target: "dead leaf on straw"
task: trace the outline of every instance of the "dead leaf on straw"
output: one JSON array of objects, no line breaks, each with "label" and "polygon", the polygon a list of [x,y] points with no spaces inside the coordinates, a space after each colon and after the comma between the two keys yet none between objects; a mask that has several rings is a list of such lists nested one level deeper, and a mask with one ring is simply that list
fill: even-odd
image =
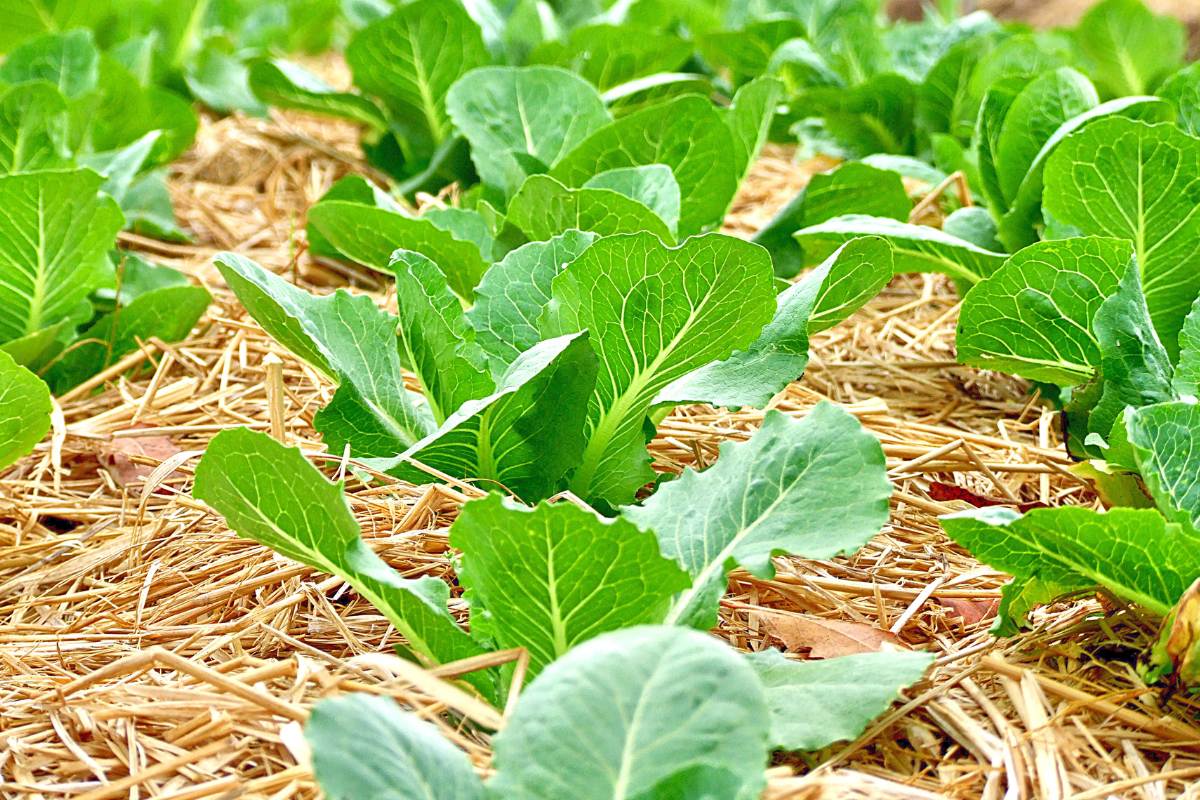
[{"label": "dead leaf on straw", "polygon": [[105,467],[120,486],[128,486],[143,483],[156,466],[146,461],[160,463],[179,453],[180,449],[170,438],[163,436],[148,436],[146,437],[125,437],[112,439],[101,446],[98,456],[99,463]]},{"label": "dead leaf on straw", "polygon": [[936,602],[950,610],[951,613],[960,617],[964,626],[974,625],[984,620],[994,618],[998,609],[998,599],[993,599],[984,601],[950,597],[946,598],[936,598]]},{"label": "dead leaf on straw", "polygon": [[894,634],[862,623],[829,619],[808,615],[767,618],[767,626],[785,645],[788,651],[808,650],[810,658],[818,659],[873,652],[895,648],[906,649]]}]

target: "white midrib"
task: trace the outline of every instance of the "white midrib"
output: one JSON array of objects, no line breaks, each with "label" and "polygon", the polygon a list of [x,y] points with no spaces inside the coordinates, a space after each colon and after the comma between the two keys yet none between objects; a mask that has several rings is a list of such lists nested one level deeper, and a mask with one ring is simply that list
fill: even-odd
[{"label": "white midrib", "polygon": [[614,784],[612,798],[614,800],[625,800],[635,754],[634,749],[637,738],[636,734],[641,725],[647,698],[652,694],[644,689],[639,696],[638,701],[625,736],[621,759],[621,763],[617,778]]},{"label": "white midrib", "polygon": [[30,313],[26,325],[26,334],[31,334],[43,327],[41,322],[46,289],[47,267],[45,256],[46,245],[44,197],[43,189],[39,186],[38,190],[37,211],[38,222],[37,227],[37,263],[32,291]]},{"label": "white midrib", "polygon": [[547,585],[551,626],[553,634],[553,645],[555,657],[561,657],[568,650],[568,645],[564,621],[557,594],[557,580],[554,551],[554,541],[547,532],[547,558]]}]

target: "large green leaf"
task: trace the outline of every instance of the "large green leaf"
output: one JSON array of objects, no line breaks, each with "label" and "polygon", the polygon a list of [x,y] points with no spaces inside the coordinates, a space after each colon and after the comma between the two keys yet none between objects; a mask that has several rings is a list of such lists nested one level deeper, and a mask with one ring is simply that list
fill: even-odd
[{"label": "large green leaf", "polygon": [[933,659],[932,654],[900,651],[856,654],[823,660],[798,661],[787,658],[776,649],[750,653],[746,657],[763,684],[771,717],[772,746],[787,750],[817,750],[838,741],[856,739],[871,721],[891,705],[903,689],[921,679]]},{"label": "large green leaf", "polygon": [[12,47],[40,34],[91,26],[112,9],[110,3],[103,0],[58,0],[52,3],[45,0],[12,0],[5,5],[5,24],[0,27],[0,53],[9,51]]},{"label": "large green leaf", "polygon": [[530,64],[551,64],[571,70],[603,91],[648,75],[675,72],[688,60],[692,50],[691,45],[673,34],[626,25],[585,25],[571,31],[565,42],[549,41],[536,48],[530,55]]},{"label": "large green leaf", "polygon": [[587,329],[600,362],[596,390],[589,405],[586,450],[570,486],[580,496],[615,504],[629,501],[639,487],[651,479],[642,423],[656,394],[673,380],[749,344],[773,315],[774,296],[769,258],[759,246],[715,233],[691,238],[677,248],[670,248],[648,233],[599,239],[553,280],[551,301],[543,321],[543,332],[550,337]]},{"label": "large green leaf", "polygon": [[[295,448],[285,447],[267,435],[243,427],[223,431],[212,440],[196,468],[193,495],[221,513],[232,530],[312,568],[342,577],[394,625],[412,649],[436,664],[478,655],[482,652],[448,612],[449,586],[435,578],[405,579],[365,544],[340,483],[332,484]],[[484,676],[476,674],[473,681],[486,686]]]},{"label": "large green leaf", "polygon": [[1134,602],[1159,615],[1165,615],[1200,572],[1200,536],[1188,528],[1165,520],[1157,510],[1118,508],[1103,513],[1080,507],[1037,509],[1022,516],[1004,507],[975,510],[941,518],[945,532],[982,562],[1015,577],[1004,589],[994,632],[998,635],[1014,635],[1031,609],[1069,593],[1100,587],[1127,601]]},{"label": "large green leaf", "polygon": [[490,393],[494,387],[486,369],[484,354],[474,342],[474,333],[468,324],[461,304],[451,291],[442,272],[435,263],[421,253],[398,249],[391,258],[390,269],[396,276],[396,293],[399,322],[399,343],[407,364],[417,377],[436,422],[440,424],[466,401],[478,399]]},{"label": "large green leaf", "polygon": [[1090,234],[1126,238],[1134,243],[1142,275],[1146,301],[1160,338],[1173,356],[1178,353],[1178,335],[1184,319],[1200,291],[1200,140],[1168,124],[1151,125],[1122,118],[1097,120],[1062,143],[1046,165],[1045,211],[1057,222]]},{"label": "large green leaf", "polygon": [[642,626],[602,635],[583,644],[549,666],[524,692],[506,727],[494,737],[496,774],[489,784],[493,796],[529,800],[560,800],[567,797],[649,800],[662,797],[717,798],[748,800],[762,792],[769,741],[769,717],[762,687],[747,661],[723,644],[702,633],[681,628]]},{"label": "large green leaf", "polygon": [[60,168],[71,165],[71,158],[67,146],[67,130],[68,122],[66,102],[56,88],[45,82],[35,82],[11,88],[0,97],[0,175],[19,172]]},{"label": "large green leaf", "polygon": [[548,175],[533,175],[528,178],[510,202],[507,219],[534,241],[544,241],[569,230],[589,231],[602,235],[646,231],[668,243],[674,243],[674,237],[664,221],[645,205],[614,190],[605,188],[569,188]]},{"label": "large green leaf", "polygon": [[313,753],[313,770],[324,795],[331,800],[480,800],[485,797],[483,785],[465,754],[446,740],[435,726],[410,712],[403,711],[393,699],[363,693],[323,700],[315,705],[305,727],[305,736]]},{"label": "large green leaf", "polygon": [[6,468],[33,449],[51,428],[52,399],[47,386],[34,374],[20,365],[6,352],[0,350],[0,469]]},{"label": "large green leaf", "polygon": [[720,224],[737,188],[737,164],[732,136],[721,115],[706,98],[685,96],[668,102],[641,110],[622,118],[595,132],[562,159],[549,173],[569,186],[581,186],[595,175],[612,169],[660,163],[671,167],[682,192],[679,236],[687,236]]},{"label": "large green leaf", "polygon": [[805,36],[805,27],[797,18],[780,17],[751,23],[740,29],[715,30],[697,36],[697,47],[710,68],[727,73],[731,82],[736,86],[766,73],[776,50],[790,40],[801,39]]},{"label": "large green leaf", "polygon": [[72,314],[90,292],[112,281],[112,268],[107,255],[124,220],[114,200],[98,193],[103,178],[90,170],[68,171],[27,173],[0,177],[0,309],[0,342],[27,336]]},{"label": "large green leaf", "polygon": [[431,423],[415,409],[404,388],[396,337],[396,319],[377,307],[370,297],[351,295],[343,290],[318,298],[297,288],[245,258],[233,253],[221,253],[215,261],[223,277],[258,323],[281,344],[340,384],[331,404],[318,413],[315,424],[336,453],[348,443],[355,457],[390,457],[412,445],[431,430]]},{"label": "large green leaf", "polygon": [[771,76],[759,76],[739,89],[725,115],[726,122],[730,129],[734,147],[736,175],[739,181],[745,177],[767,138],[782,92],[782,82]]},{"label": "large green leaf", "polygon": [[538,321],[550,300],[552,280],[597,238],[594,233],[570,230],[547,241],[529,243],[513,250],[486,272],[476,291],[476,303],[466,314],[475,331],[476,340],[489,359],[493,376],[499,378],[519,355],[542,339]]},{"label": "large green leaf", "polygon": [[1158,91],[1158,95],[1169,101],[1175,106],[1178,116],[1178,123],[1182,129],[1194,136],[1200,136],[1200,63],[1194,63],[1181,70],[1166,81]]},{"label": "large green leaf", "polygon": [[1182,65],[1186,47],[1186,32],[1184,26],[1175,18],[1154,15],[1141,0],[1102,0],[1084,15],[1075,32],[1075,38],[1095,80],[1108,96],[1119,96],[1145,94],[1153,90],[1162,78]]},{"label": "large green leaf", "polygon": [[809,336],[837,324],[874,297],[893,277],[891,246],[879,237],[863,237],[848,242],[802,279],[777,296],[775,315],[749,347],[733,354],[727,359],[709,364],[676,380],[662,390],[655,399],[655,404],[702,403],[728,407],[763,407],[790,383],[800,377],[807,365]]},{"label": "large green leaf", "polygon": [[382,112],[372,101],[355,93],[336,90],[304,68],[287,60],[259,58],[249,64],[248,83],[257,96],[270,105],[348,119],[362,124],[379,134],[387,130],[387,122]]},{"label": "large green leaf", "polygon": [[1093,378],[1101,362],[1100,346],[1091,324],[1102,303],[1117,290],[1118,285],[1134,259],[1129,241],[1094,237],[1078,237],[1039,243],[1014,254],[996,272],[971,288],[963,300],[956,342],[959,361],[984,369],[1000,370],[1035,380],[1069,386],[1083,383]]},{"label": "large green leaf", "polygon": [[893,247],[894,267],[897,274],[912,272],[939,272],[972,284],[994,273],[1006,259],[1003,254],[990,251],[931,227],[910,224],[887,218],[848,213],[799,230],[794,235],[809,259],[824,259],[848,241],[862,236],[876,236],[887,240]]},{"label": "large green leaf", "polygon": [[587,181],[582,188],[609,189],[636,201],[652,210],[666,225],[672,237],[676,235],[681,205],[681,195],[679,186],[670,168],[661,163],[632,167],[618,168],[598,174]]},{"label": "large green leaf", "polygon": [[494,484],[534,503],[558,491],[566,473],[578,463],[584,446],[583,426],[596,375],[596,360],[584,333],[541,341],[519,356],[500,378],[494,394],[466,402],[438,428],[398,457],[370,462],[372,466],[413,483],[429,483],[433,478],[411,462],[417,462],[454,477]]},{"label": "large green leaf", "polygon": [[888,500],[892,491],[881,446],[851,415],[831,404],[820,403],[800,422],[774,411],[768,413],[761,428],[747,443],[723,443],[716,465],[703,472],[687,470],[678,480],[665,484],[642,505],[624,508],[621,513],[641,527],[655,531],[664,554],[676,559],[693,577],[693,586],[674,599],[666,621],[708,628],[715,624],[718,602],[725,589],[727,571],[738,564],[759,577],[773,576],[772,556],[785,553],[820,560],[856,550],[877,534],[888,518]]},{"label": "large green leaf", "polygon": [[1174,522],[1200,530],[1200,407],[1193,398],[1185,401],[1163,403],[1126,411],[1125,422],[1128,440],[1133,447],[1141,476],[1162,513]]},{"label": "large green leaf", "polygon": [[478,26],[458,3],[441,0],[417,0],[372,23],[357,33],[346,48],[346,59],[354,75],[355,84],[365,92],[380,98],[408,137],[423,144],[428,151],[451,135],[453,125],[446,110],[446,97],[451,86],[463,75],[474,68],[488,63],[489,57]]},{"label": "large green leaf", "polygon": [[446,102],[451,119],[471,144],[471,155],[482,180],[508,194],[517,190],[530,172],[526,167],[532,162],[548,168],[592,133],[610,122],[611,118],[595,88],[577,75],[555,67],[480,67],[463,76],[450,90]]},{"label": "large green leaf", "polygon": [[910,80],[897,74],[887,73],[874,76],[864,82],[847,88],[839,87],[817,88],[804,95],[806,113],[820,117],[824,128],[841,146],[847,156],[860,157],[876,153],[909,153],[912,149],[912,141],[915,134],[914,113],[916,102],[916,88]]},{"label": "large green leaf", "polygon": [[661,621],[672,596],[688,586],[691,580],[672,560],[662,557],[654,535],[640,530],[624,518],[608,519],[569,503],[541,504],[532,509],[493,493],[487,498],[467,503],[450,531],[450,544],[464,553],[458,575],[472,608],[472,632],[486,631],[501,648],[524,647],[529,651],[531,673],[536,674],[580,643],[606,632]]},{"label": "large green leaf", "polygon": [[353,260],[382,272],[390,272],[391,256],[396,249],[411,250],[425,255],[442,269],[451,288],[461,297],[469,298],[487,267],[476,243],[462,240],[426,219],[407,217],[389,210],[339,200],[319,203],[309,210],[308,220],[338,251]]},{"label": "large green leaf", "polygon": [[9,52],[0,68],[0,84],[19,84],[34,81],[45,81],[53,84],[66,98],[75,98],[94,89],[99,81],[99,55],[91,32],[86,30],[74,30],[66,33],[51,33],[31,40]]},{"label": "large green leaf", "polygon": [[1172,382],[1175,394],[1200,397],[1200,298],[1198,298],[1185,320],[1179,335],[1180,354],[1175,366]]}]

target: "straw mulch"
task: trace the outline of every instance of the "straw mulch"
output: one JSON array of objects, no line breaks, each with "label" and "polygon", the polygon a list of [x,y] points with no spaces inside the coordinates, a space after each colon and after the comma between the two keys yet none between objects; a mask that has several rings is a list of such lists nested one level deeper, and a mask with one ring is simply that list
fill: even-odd
[{"label": "straw mulch", "polygon": [[[220,283],[209,261],[217,249],[236,249],[314,289],[340,284],[385,293],[378,278],[353,268],[313,264],[303,251],[303,212],[340,174],[361,166],[351,127],[281,114],[270,121],[206,121],[195,149],[175,167],[172,189],[183,221],[196,235],[196,246],[165,245],[131,237],[127,244],[187,270],[213,290],[217,300],[194,335],[181,345],[147,343],[141,371],[108,374],[63,398],[54,435],[0,481],[0,796],[16,798],[309,798],[317,796],[299,726],[312,702],[350,689],[390,695],[438,722],[485,770],[490,756],[484,728],[502,722],[502,713],[466,695],[443,674],[424,672],[390,655],[396,632],[337,579],[318,574],[237,537],[190,496],[191,473],[209,438],[228,426],[283,427],[286,439],[316,457],[323,449],[310,424],[333,388],[264,335]],[[854,319],[818,337],[809,373],[775,400],[774,407],[799,416],[823,397],[848,407],[882,441],[896,488],[890,525],[859,554],[829,563],[780,558],[775,580],[733,576],[718,633],[739,648],[789,646],[794,653],[851,651],[882,631],[894,645],[936,652],[936,668],[858,740],[773,766],[769,798],[1200,798],[1200,728],[1192,726],[1193,702],[1145,688],[1136,676],[1135,661],[1153,634],[1154,620],[1087,596],[1037,612],[1033,633],[997,643],[986,632],[1004,577],[977,563],[939,533],[937,515],[966,507],[960,496],[1023,504],[1096,503],[1088,488],[1068,472],[1053,417],[1015,380],[954,365],[953,339],[958,300],[948,282],[937,276],[902,277]],[[448,575],[446,530],[472,486],[361,486],[349,478],[351,504],[372,547],[407,575]],[[699,407],[679,410],[664,423],[652,447],[661,470],[711,464],[720,441],[747,437],[762,417],[758,410],[734,413]],[[794,165],[783,150],[770,150],[758,164],[730,217],[731,232],[751,232],[800,186],[816,165]],[[282,360],[282,413],[269,410],[273,356]],[[331,475],[346,472],[337,457],[318,458]],[[440,714],[449,710],[465,722],[454,727]]]}]

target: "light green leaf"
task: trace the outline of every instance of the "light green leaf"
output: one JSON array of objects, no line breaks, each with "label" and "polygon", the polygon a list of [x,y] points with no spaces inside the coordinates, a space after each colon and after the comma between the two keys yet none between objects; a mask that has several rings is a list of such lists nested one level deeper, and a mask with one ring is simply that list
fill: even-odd
[{"label": "light green leaf", "polygon": [[1156,330],[1171,356],[1178,354],[1178,336],[1184,320],[1200,290],[1200,140],[1168,124],[1152,125],[1120,118],[1097,120],[1066,140],[1050,158],[1046,168],[1045,211],[1059,223],[1075,227],[1086,234],[1119,237],[1134,242],[1147,303]]},{"label": "light green leaf", "polygon": [[697,47],[710,68],[722,75],[728,75],[729,82],[736,86],[767,73],[776,50],[791,40],[803,40],[806,34],[805,27],[799,19],[785,17],[779,17],[751,23],[739,29],[716,30],[696,36]]},{"label": "light green leaf", "polygon": [[568,186],[581,186],[596,174],[617,168],[662,163],[672,168],[681,191],[680,236],[687,236],[716,225],[722,220],[737,188],[737,171],[732,136],[721,115],[706,98],[685,96],[628,115],[595,132],[562,159],[550,174]]},{"label": "light green leaf", "polygon": [[42,370],[63,348],[64,344],[62,340],[67,336],[74,336],[74,321],[67,317],[59,322],[22,337],[0,344],[0,352],[6,353],[15,360],[17,364],[35,372]]},{"label": "light green leaf", "polygon": [[693,50],[690,44],[671,34],[632,26],[599,24],[583,26],[571,31],[566,42],[549,41],[535,48],[530,57],[530,63],[555,65],[574,71],[602,91],[648,75],[675,72],[687,62]]},{"label": "light green leaf", "polygon": [[606,632],[661,621],[672,596],[690,585],[689,577],[672,561],[661,556],[656,538],[622,518],[608,519],[569,503],[541,504],[532,509],[496,494],[465,504],[450,533],[450,544],[464,553],[458,575],[472,608],[472,631],[487,629],[500,648],[525,647],[530,655],[530,673],[535,675],[580,643]]},{"label": "light green leaf", "polygon": [[1003,508],[988,508],[944,517],[940,520],[946,533],[983,563],[1014,576],[1013,582],[1004,587],[994,632],[1002,637],[1016,633],[1033,607],[1051,602],[1064,594],[1100,587],[1127,601],[1133,602],[1160,616],[1168,613],[1177,599],[1200,573],[1200,536],[1186,527],[1167,522],[1157,510],[1118,508],[1102,513],[1080,507],[1064,507],[1049,509],[1036,509],[1022,516]]},{"label": "light green leaf", "polygon": [[74,30],[64,33],[50,33],[28,41],[9,52],[0,68],[0,84],[19,84],[35,81],[45,81],[54,85],[66,98],[75,98],[94,89],[99,79],[99,55],[91,32],[87,30]]},{"label": "light green leaf", "polygon": [[1186,30],[1174,17],[1154,15],[1141,0],[1102,0],[1084,15],[1075,31],[1075,39],[1096,81],[1108,96],[1120,96],[1145,94],[1153,90],[1161,79],[1182,65],[1186,46]]},{"label": "light green leaf", "polygon": [[411,250],[427,256],[442,269],[450,286],[460,297],[469,298],[487,267],[475,243],[461,240],[428,220],[408,217],[388,210],[339,200],[319,203],[309,210],[308,221],[340,252],[352,260],[382,272],[388,272],[392,254],[397,248]]},{"label": "light green leaf", "polygon": [[412,445],[432,429],[431,422],[417,412],[404,389],[396,337],[396,319],[377,307],[371,298],[340,291],[325,297],[316,297],[295,287],[242,256],[224,252],[215,259],[221,275],[258,323],[277,341],[341,385],[331,404],[317,414],[315,423],[334,452],[340,452],[347,443],[356,457],[390,457]]},{"label": "light green leaf", "polygon": [[1194,136],[1200,136],[1200,63],[1193,63],[1178,72],[1165,82],[1158,92],[1159,96],[1171,102],[1177,111],[1179,126],[1186,132]]},{"label": "light green leaf", "polygon": [[79,166],[90,168],[103,176],[105,181],[101,188],[102,192],[109,195],[120,204],[124,203],[130,188],[139,172],[145,167],[162,135],[162,131],[151,131],[122,148],[115,150],[98,153],[91,153],[77,159]]},{"label": "light green leaf", "polygon": [[1163,403],[1126,411],[1125,422],[1128,440],[1133,447],[1140,474],[1162,513],[1170,520],[1196,530],[1200,529],[1200,407],[1193,398],[1186,401]]},{"label": "light green leaf", "polygon": [[1092,237],[1081,237],[1037,243],[1013,255],[995,273],[972,287],[963,300],[956,343],[959,362],[1068,387],[1092,380],[1101,364],[1100,345],[1091,324],[1102,303],[1115,292],[1134,259],[1129,241]]},{"label": "light green leaf", "polygon": [[809,336],[837,324],[875,296],[893,277],[891,246],[879,237],[863,237],[847,243],[801,280],[778,295],[775,315],[749,347],[736,352],[727,359],[709,364],[676,380],[662,390],[655,399],[655,404],[703,403],[728,407],[763,407],[790,383],[802,375],[807,364]]},{"label": "light green leaf", "polygon": [[398,250],[393,255],[389,267],[396,277],[396,291],[399,322],[399,343],[405,362],[416,375],[436,422],[440,424],[466,401],[482,397],[492,392],[493,384],[485,369],[483,352],[474,343],[473,330],[469,327],[461,304],[449,289],[444,275],[437,265],[422,254],[406,250]]},{"label": "light green leaf", "polygon": [[[231,529],[294,560],[318,570],[342,577],[394,625],[413,650],[436,664],[479,655],[482,651],[457,624],[447,609],[449,587],[437,578],[404,579],[364,542],[340,483],[332,484],[295,448],[285,447],[266,435],[242,427],[221,432],[212,440],[196,468],[193,495],[223,515]],[[469,678],[476,686],[487,686],[487,676],[476,673]]]},{"label": "light green leaf", "polygon": [[114,200],[98,193],[103,178],[89,170],[28,173],[0,177],[0,259],[0,342],[26,336],[70,316],[91,291],[112,281],[112,268],[107,255],[124,220]]},{"label": "light green leaf", "polygon": [[677,248],[669,248],[649,233],[599,239],[553,280],[551,303],[541,325],[549,337],[582,330],[592,331],[592,345],[600,359],[600,371],[588,413],[587,446],[570,486],[579,496],[615,504],[628,501],[640,486],[652,478],[643,436],[643,421],[654,397],[672,380],[749,344],[774,313],[774,296],[769,258],[761,247],[716,233],[692,238]]},{"label": "light green leaf", "polygon": [[71,157],[67,145],[67,130],[68,120],[66,103],[56,88],[46,82],[35,82],[11,88],[0,97],[0,174],[60,168],[71,164]]},{"label": "light green leaf", "polygon": [[0,469],[5,469],[32,450],[50,429],[53,405],[49,389],[37,376],[17,363],[8,353],[0,350]]},{"label": "light green leaf", "polygon": [[249,80],[249,69],[244,60],[235,53],[226,52],[210,44],[197,52],[184,71],[184,80],[192,96],[210,108],[221,113],[230,113],[237,110],[252,116],[266,117],[267,107],[251,88]]},{"label": "light green leaf", "polygon": [[1185,320],[1179,335],[1180,353],[1179,358],[1175,366],[1172,384],[1175,393],[1181,396],[1200,397],[1200,298],[1198,298]]},{"label": "light green leaf", "polygon": [[595,88],[579,76],[555,67],[481,67],[463,76],[450,90],[446,101],[449,116],[471,144],[471,155],[482,180],[508,194],[516,192],[529,173],[515,154],[524,155],[549,168],[588,136],[610,122],[611,118]]},{"label": "light green leaf", "polygon": [[293,109],[347,119],[360,123],[378,134],[387,130],[387,122],[381,110],[371,100],[352,92],[338,91],[304,68],[287,60],[259,58],[250,62],[248,77],[250,87],[261,100],[272,106]]},{"label": "light green leaf", "polygon": [[432,476],[411,462],[417,462],[457,478],[491,483],[533,503],[556,492],[568,471],[578,463],[584,446],[583,427],[596,373],[596,360],[584,333],[541,341],[519,356],[500,378],[495,392],[484,398],[467,401],[438,428],[398,457],[367,462],[375,468],[415,484],[430,483]]},{"label": "light green leaf", "polygon": [[995,272],[1005,260],[1004,254],[989,251],[931,227],[914,225],[887,218],[848,214],[796,231],[795,236],[809,258],[825,258],[849,240],[863,236],[878,236],[888,241],[893,247],[894,267],[897,274],[912,272],[939,272],[973,284]]},{"label": "light green leaf", "polygon": [[165,180],[165,169],[158,169],[135,178],[129,187],[122,201],[122,209],[127,221],[127,229],[139,234],[166,241],[187,243],[193,240],[177,223],[170,195]]},{"label": "light green leaf", "polygon": [[453,127],[446,108],[446,98],[451,86],[464,74],[490,61],[479,27],[459,4],[442,0],[418,0],[402,6],[388,16],[365,27],[352,38],[346,49],[346,59],[354,75],[355,84],[365,92],[380,98],[408,137],[420,143],[429,151],[450,137]]},{"label": "light green leaf", "polygon": [[652,164],[643,166],[619,168],[600,173],[587,181],[582,188],[609,189],[634,200],[652,210],[666,225],[673,238],[677,230],[680,212],[681,196],[679,186],[670,168],[662,164]]},{"label": "light green leaf", "polygon": [[825,559],[856,550],[878,533],[888,519],[888,500],[893,490],[886,476],[885,459],[879,442],[846,412],[824,401],[798,422],[777,411],[768,412],[761,429],[746,443],[723,443],[717,463],[703,472],[687,470],[678,480],[665,484],[640,507],[626,507],[621,513],[641,527],[655,531],[664,554],[677,560],[693,577],[693,586],[675,598],[666,621],[708,629],[715,625],[718,602],[726,587],[726,574],[735,564],[762,578],[774,575],[771,557],[784,553],[812,559]]},{"label": "light green leaf", "polygon": [[787,658],[777,650],[771,649],[746,655],[764,687],[771,717],[772,746],[787,750],[817,750],[838,741],[856,739],[872,720],[892,705],[901,691],[922,678],[934,658],[931,654],[900,651],[856,654],[823,660],[799,661]]},{"label": "light green leaf", "polygon": [[725,120],[730,129],[734,146],[736,175],[739,181],[745,177],[765,142],[782,94],[782,83],[776,78],[764,75],[754,79],[740,88],[735,95],[731,105],[725,114]]},{"label": "light green leaf", "polygon": [[112,9],[109,3],[96,0],[59,0],[50,4],[43,0],[12,0],[5,5],[5,24],[0,29],[0,53],[9,51],[12,47],[40,34],[91,26]]},{"label": "light green leaf", "polygon": [[948,234],[994,252],[1004,252],[1003,244],[997,239],[998,230],[995,220],[986,208],[979,206],[965,206],[955,210],[942,221],[942,230]]},{"label": "light green leaf", "polygon": [[325,796],[331,800],[480,800],[485,797],[483,785],[465,754],[446,740],[437,727],[410,712],[403,711],[392,698],[359,693],[320,701],[314,707],[305,727],[305,737],[312,751],[314,774]]},{"label": "light green leaf", "polygon": [[570,230],[547,241],[529,243],[513,250],[486,272],[476,291],[476,304],[465,313],[475,331],[476,340],[489,359],[493,376],[498,379],[518,356],[541,340],[539,319],[550,300],[552,280],[598,237],[594,233]]},{"label": "light green leaf", "polygon": [[645,205],[611,189],[595,188],[569,188],[548,175],[533,175],[528,178],[510,202],[507,219],[534,241],[544,241],[571,229],[594,232],[603,236],[646,231],[668,243],[674,243],[674,238],[666,223]]},{"label": "light green leaf", "polygon": [[[567,797],[651,800],[660,797],[705,798],[715,779],[721,781],[717,797],[744,800],[758,796],[765,783],[764,773],[769,742],[769,717],[762,686],[746,661],[724,644],[701,633],[680,628],[642,626],[603,635],[584,643],[548,667],[524,692],[506,727],[494,737],[496,775],[488,784],[493,796],[526,800],[560,800]],[[688,788],[685,794],[666,794],[667,785],[679,790],[681,783]]]}]

